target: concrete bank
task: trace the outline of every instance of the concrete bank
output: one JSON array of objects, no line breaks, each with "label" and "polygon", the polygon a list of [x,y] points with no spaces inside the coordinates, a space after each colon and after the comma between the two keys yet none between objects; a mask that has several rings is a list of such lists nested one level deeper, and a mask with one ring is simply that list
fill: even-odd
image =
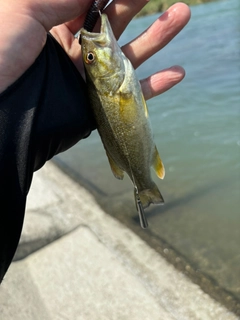
[{"label": "concrete bank", "polygon": [[26,216],[21,241],[14,260],[0,288],[0,320],[60,320],[64,319],[75,320],[122,320],[146,319],[153,320],[201,320],[237,320],[236,316],[229,312],[206,294],[196,285],[190,282],[188,278],[176,270],[136,235],[104,212],[89,193],[57,168],[53,163],[49,162],[45,167],[35,174],[31,191],[29,195]]}]

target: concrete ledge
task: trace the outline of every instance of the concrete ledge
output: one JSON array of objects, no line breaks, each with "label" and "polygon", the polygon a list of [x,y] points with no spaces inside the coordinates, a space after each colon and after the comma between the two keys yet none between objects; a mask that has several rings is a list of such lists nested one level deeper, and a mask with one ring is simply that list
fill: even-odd
[{"label": "concrete ledge", "polygon": [[0,308],[1,320],[70,319],[99,320],[103,319],[132,320],[136,319],[163,320],[183,319],[196,320],[202,319],[207,320],[237,320],[236,316],[212,299],[182,274],[176,270],[136,235],[117,221],[102,211],[92,196],[52,164],[48,163],[42,170],[36,173],[29,199],[23,233],[18,252],[20,258],[32,253],[24,259],[13,263],[0,289]]}]

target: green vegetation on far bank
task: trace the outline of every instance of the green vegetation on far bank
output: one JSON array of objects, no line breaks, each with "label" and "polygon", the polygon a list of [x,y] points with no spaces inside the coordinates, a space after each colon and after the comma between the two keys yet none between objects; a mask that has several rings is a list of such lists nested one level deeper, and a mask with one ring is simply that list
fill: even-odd
[{"label": "green vegetation on far bank", "polygon": [[[171,6],[171,5],[180,1],[170,0],[150,0],[147,5],[138,13],[136,17],[138,17],[153,14],[158,12],[162,12],[164,11]],[[180,2],[182,2],[186,3],[188,5],[192,5],[204,3],[212,1],[213,0],[184,0]]]}]

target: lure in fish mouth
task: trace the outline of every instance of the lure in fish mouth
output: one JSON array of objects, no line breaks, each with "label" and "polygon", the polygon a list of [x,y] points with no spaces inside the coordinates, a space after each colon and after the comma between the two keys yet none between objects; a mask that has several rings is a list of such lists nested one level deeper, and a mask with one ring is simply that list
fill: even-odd
[{"label": "lure in fish mouth", "polygon": [[107,4],[108,4],[109,0],[94,0],[91,5],[86,16],[86,18],[84,22],[84,29],[88,31],[92,31],[95,25],[97,20],[99,17],[99,13],[101,13],[104,9]]},{"label": "lure in fish mouth", "polygon": [[83,61],[85,68],[86,80],[90,102],[97,124],[97,128],[104,146],[109,162],[110,166],[115,177],[123,180],[124,172],[128,174],[134,186],[134,193],[136,206],[139,214],[141,226],[145,229],[148,225],[144,212],[144,208],[148,207],[151,203],[156,204],[161,204],[165,202],[156,184],[152,181],[150,167],[153,167],[158,177],[163,180],[165,174],[165,170],[154,141],[146,103],[140,85],[130,61],[124,55],[115,38],[106,14],[101,14],[101,28],[100,33],[93,33],[81,28],[81,40]]}]

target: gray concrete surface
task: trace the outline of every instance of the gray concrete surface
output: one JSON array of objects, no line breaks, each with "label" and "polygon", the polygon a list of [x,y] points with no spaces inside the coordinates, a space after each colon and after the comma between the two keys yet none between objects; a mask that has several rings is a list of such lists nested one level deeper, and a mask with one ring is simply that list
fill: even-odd
[{"label": "gray concrete surface", "polygon": [[64,319],[75,320],[129,320],[156,320],[201,320],[233,320],[238,318],[206,294],[196,285],[192,283],[186,276],[177,271],[135,234],[103,211],[88,192],[73,181],[50,162],[35,175],[31,191],[29,195],[26,216],[22,235],[18,250],[15,257],[17,261],[13,262],[0,288],[0,320],[60,320]]}]

